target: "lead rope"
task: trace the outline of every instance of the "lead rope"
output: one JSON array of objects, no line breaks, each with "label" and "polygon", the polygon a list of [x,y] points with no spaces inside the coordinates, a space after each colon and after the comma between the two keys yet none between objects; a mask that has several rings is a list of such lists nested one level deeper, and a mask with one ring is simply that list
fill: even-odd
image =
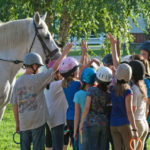
[{"label": "lead rope", "polygon": [[135,139],[131,138],[129,145],[130,145],[130,149],[133,150],[134,150],[133,145],[132,147],[133,143],[132,145],[133,141],[134,140],[140,141],[138,142],[140,143],[139,150],[142,150],[142,146],[143,144],[140,138]]}]

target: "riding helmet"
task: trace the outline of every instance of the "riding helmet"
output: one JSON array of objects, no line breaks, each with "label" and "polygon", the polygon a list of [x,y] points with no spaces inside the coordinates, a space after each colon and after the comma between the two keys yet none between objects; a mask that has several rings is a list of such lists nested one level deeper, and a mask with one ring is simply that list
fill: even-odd
[{"label": "riding helmet", "polygon": [[96,72],[93,68],[89,67],[85,69],[84,69],[81,75],[81,81],[86,83],[89,84],[94,84],[94,83],[96,79]]},{"label": "riding helmet", "polygon": [[134,60],[130,62],[129,65],[131,66],[132,70],[132,76],[135,81],[142,80],[145,78],[145,67],[143,63],[138,60]]},{"label": "riding helmet", "polygon": [[32,52],[31,52],[27,54],[26,55],[24,58],[24,65],[26,66],[30,66],[34,64],[36,64],[40,66],[43,66],[44,65],[41,57],[38,53]]}]

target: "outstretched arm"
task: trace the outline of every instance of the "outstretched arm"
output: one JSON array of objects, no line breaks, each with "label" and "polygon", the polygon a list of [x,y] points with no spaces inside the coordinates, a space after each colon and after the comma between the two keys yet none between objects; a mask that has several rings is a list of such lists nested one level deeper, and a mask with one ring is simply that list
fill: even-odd
[{"label": "outstretched arm", "polygon": [[88,56],[87,51],[88,51],[88,47],[86,43],[86,41],[82,40],[81,45],[82,54],[81,58],[80,63],[84,65],[85,64],[86,64],[88,60]]},{"label": "outstretched arm", "polygon": [[62,54],[58,59],[54,65],[53,68],[54,72],[57,71],[59,66],[61,62],[68,54],[73,45],[73,43],[68,43],[64,48],[64,50]]},{"label": "outstretched arm", "polygon": [[84,70],[84,66],[87,64],[88,60],[88,55],[87,50],[88,52],[88,47],[86,43],[86,41],[82,40],[81,45],[82,55],[80,61],[81,65],[82,64],[79,69],[80,69],[79,76],[79,80],[81,77],[82,71]]},{"label": "outstretched arm", "polygon": [[112,49],[112,54],[113,64],[117,69],[117,67],[119,63],[119,58],[117,52],[117,39],[116,41],[111,33],[109,33],[108,36],[108,38],[110,41]]}]

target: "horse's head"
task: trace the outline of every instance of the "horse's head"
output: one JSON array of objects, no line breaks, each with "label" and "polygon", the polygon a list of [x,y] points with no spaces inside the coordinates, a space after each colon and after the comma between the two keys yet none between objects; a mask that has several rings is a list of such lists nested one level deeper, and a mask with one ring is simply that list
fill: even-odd
[{"label": "horse's head", "polygon": [[43,15],[45,16],[40,17],[39,13],[37,11],[34,16],[33,21],[32,28],[34,24],[34,26],[35,34],[30,47],[30,51],[35,51],[39,53],[42,57],[43,58],[45,57],[48,62],[49,59],[54,60],[52,59],[57,59],[61,54],[61,53],[49,31],[47,26],[45,22],[45,19],[47,14]]}]

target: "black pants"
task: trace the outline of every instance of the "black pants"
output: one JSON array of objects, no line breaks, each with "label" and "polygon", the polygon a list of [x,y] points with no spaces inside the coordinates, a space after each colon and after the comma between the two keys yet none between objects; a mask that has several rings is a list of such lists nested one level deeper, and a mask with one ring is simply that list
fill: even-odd
[{"label": "black pants", "polygon": [[[46,147],[49,147],[50,148],[52,147],[52,135],[51,135],[51,132],[48,125],[46,124]],[[67,130],[68,128],[67,126],[65,126],[65,129],[64,128],[65,132],[64,132],[64,145],[68,145],[69,142],[69,132]],[[67,132],[66,131],[67,131]]]}]

